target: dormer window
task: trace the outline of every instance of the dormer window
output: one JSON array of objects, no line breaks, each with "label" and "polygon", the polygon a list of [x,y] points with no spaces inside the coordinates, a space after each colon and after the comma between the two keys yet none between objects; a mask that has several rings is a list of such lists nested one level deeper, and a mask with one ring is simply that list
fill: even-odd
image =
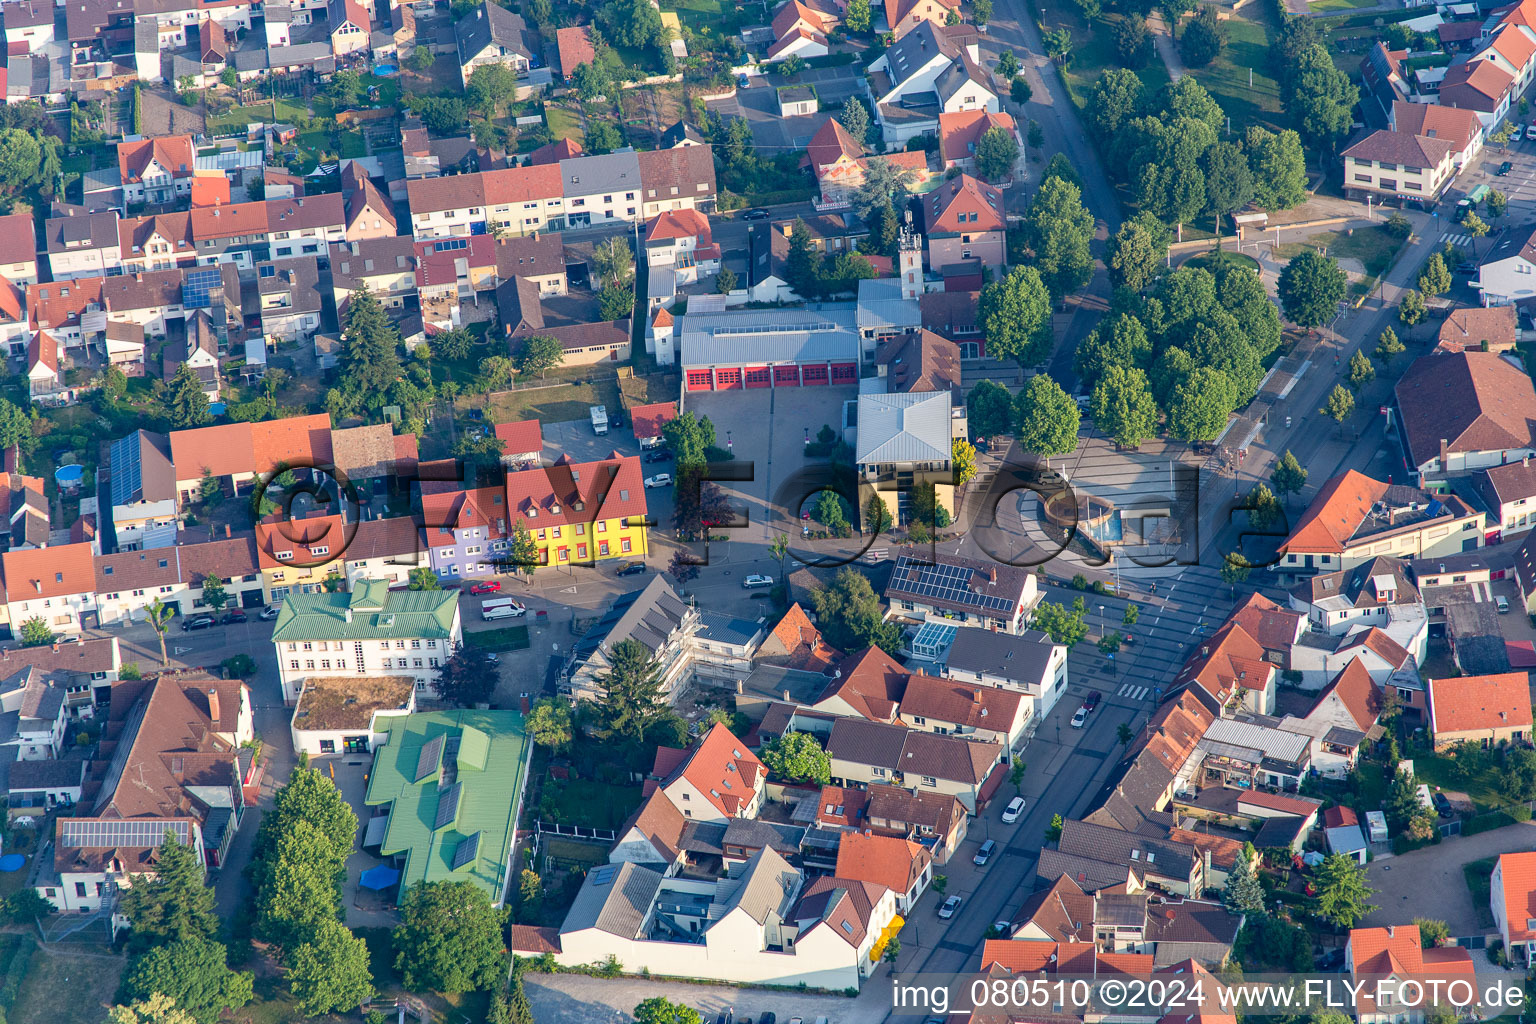
[{"label": "dormer window", "polygon": [[293,552],[290,550],[286,551],[274,551],[274,557],[280,560],[290,560],[293,556]]}]

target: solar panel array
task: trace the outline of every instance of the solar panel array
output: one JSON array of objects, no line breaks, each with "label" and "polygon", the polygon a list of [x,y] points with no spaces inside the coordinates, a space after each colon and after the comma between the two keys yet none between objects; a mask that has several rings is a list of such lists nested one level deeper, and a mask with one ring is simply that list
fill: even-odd
[{"label": "solar panel array", "polygon": [[456,818],[462,793],[462,783],[456,783],[440,790],[434,827],[434,831],[439,830],[453,823]]},{"label": "solar panel array", "polygon": [[141,453],[138,433],[133,433],[113,443],[111,450],[111,466],[112,500],[114,505],[126,504],[142,486],[141,469]]},{"label": "solar panel array", "polygon": [[276,273],[276,268],[270,265],[266,265],[258,267],[258,278],[268,278],[275,277]]},{"label": "solar panel array", "polygon": [[440,253],[442,252],[462,250],[468,248],[467,240],[461,239],[450,239],[439,241],[434,243],[434,251]]},{"label": "solar panel array", "polygon": [[[969,566],[942,564],[924,564],[904,555],[898,562],[890,584],[891,590],[920,599],[927,599],[989,610],[1008,611],[1013,603],[1009,597],[976,590],[971,581],[978,571]],[[914,569],[917,573],[917,579],[910,578]]]},{"label": "solar panel array", "polygon": [[222,271],[215,267],[188,271],[183,278],[183,305],[187,308],[207,308],[212,305],[211,294],[214,288],[222,288]]},{"label": "solar panel array", "polygon": [[425,744],[419,756],[415,774],[414,782],[419,783],[438,769],[440,764],[445,738],[441,733]]},{"label": "solar panel array", "polygon": [[160,846],[168,832],[174,833],[183,845],[191,845],[190,823],[186,821],[169,821],[162,819],[67,819],[62,822],[62,844],[67,848],[151,848]]},{"label": "solar panel array", "polygon": [[477,859],[481,833],[477,832],[461,840],[457,846],[451,864],[451,870],[457,870]]}]

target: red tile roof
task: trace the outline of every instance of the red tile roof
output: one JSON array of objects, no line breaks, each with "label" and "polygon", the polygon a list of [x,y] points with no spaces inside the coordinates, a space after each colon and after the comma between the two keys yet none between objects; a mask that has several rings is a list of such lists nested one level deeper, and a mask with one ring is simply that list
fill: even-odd
[{"label": "red tile roof", "polygon": [[268,215],[268,203],[260,201],[250,202],[189,211],[193,239],[198,242],[217,240],[249,235],[265,235],[270,229]]},{"label": "red tile roof", "polygon": [[[1481,122],[1473,111],[1430,103],[1414,103],[1394,100],[1392,114],[1397,130],[1420,136],[1432,136],[1450,142],[1456,151],[1464,150],[1482,130]],[[1477,23],[1470,23],[1475,35]]]},{"label": "red tile roof", "polygon": [[7,598],[11,603],[96,592],[93,553],[89,543],[6,551],[0,558]]},{"label": "red tile roof", "polygon": [[1198,685],[1214,699],[1218,706],[1223,705],[1240,688],[1252,690],[1262,689],[1273,677],[1276,668],[1265,659],[1265,649],[1238,624],[1229,622],[1219,629],[1209,641],[1204,641],[1173,681],[1175,687],[1190,684]]},{"label": "red tile roof", "polygon": [[120,178],[125,184],[139,182],[152,160],[175,178],[191,177],[195,166],[195,157],[191,137],[187,134],[121,142],[116,145]]},{"label": "red tile roof", "polygon": [[506,536],[508,527],[504,501],[505,493],[501,487],[486,487],[466,490],[434,493],[421,496],[423,525],[429,545],[435,547],[453,546],[456,542],[452,530],[485,527],[489,538],[494,539]]},{"label": "red tile roof", "polygon": [[985,133],[993,127],[999,127],[1011,133],[1016,132],[1016,125],[1011,115],[1004,113],[994,114],[983,108],[951,113],[941,113],[939,119],[942,156],[946,162],[958,162],[974,157],[975,147]]},{"label": "red tile roof", "polygon": [[919,672],[908,677],[900,702],[901,714],[906,721],[921,718],[976,729],[985,729],[1007,735],[1019,712],[1022,695],[1017,691],[935,677]]},{"label": "red tile roof", "polygon": [[879,647],[871,647],[845,657],[836,670],[837,676],[829,682],[813,705],[818,706],[834,697],[840,699],[855,711],[871,721],[891,722],[895,716],[910,673]]},{"label": "red tile roof", "polygon": [[758,781],[766,777],[767,769],[754,753],[723,724],[716,723],[706,735],[688,751],[683,753],[681,761],[668,772],[662,784],[663,789],[678,778],[684,778],[719,811],[727,817],[741,816],[755,796]]},{"label": "red tile roof", "polygon": [[[347,542],[349,532],[340,515],[332,515],[292,521],[278,516],[256,523],[255,530],[259,564],[263,569],[289,567],[307,569],[317,568],[341,556]],[[316,547],[328,548],[324,553],[315,552]],[[286,553],[288,557],[278,558],[279,553]]]},{"label": "red tile roof", "polygon": [[538,148],[529,154],[529,164],[534,166],[545,165],[556,165],[562,160],[574,158],[583,154],[583,149],[580,143],[573,139],[559,139],[554,142]]},{"label": "red tile roof", "polygon": [[531,529],[551,526],[619,519],[641,520],[648,514],[640,459],[635,456],[622,456],[615,452],[605,460],[577,464],[564,455],[551,466],[508,472],[506,483],[507,506],[511,515]]},{"label": "red tile roof", "polygon": [[816,823],[824,827],[863,828],[865,823],[865,811],[869,798],[868,791],[855,787],[828,786],[821,787],[818,799]]},{"label": "red tile roof", "polygon": [[641,441],[662,436],[662,428],[668,422],[676,418],[678,414],[676,402],[663,402],[632,407],[630,411],[634,436]]},{"label": "red tile roof", "polygon": [[829,118],[825,124],[814,134],[806,150],[806,154],[812,168],[818,171],[822,167],[835,164],[842,156],[855,161],[863,155],[863,149],[835,118]]},{"label": "red tile roof", "polygon": [[820,633],[799,604],[795,602],[774,627],[760,650],[764,655],[783,659],[785,667],[811,672],[823,673],[829,669],[837,653],[824,642]]},{"label": "red tile roof", "polygon": [[1509,941],[1526,941],[1536,938],[1536,931],[1529,923],[1536,918],[1536,850],[1501,854],[1498,863],[1503,889],[1504,911]]},{"label": "red tile roof", "polygon": [[1432,679],[1428,683],[1428,699],[1431,716],[1431,728],[1436,737],[1485,730],[1522,729],[1529,733],[1532,725],[1532,712],[1529,675],[1523,671],[1488,675]]},{"label": "red tile roof", "polygon": [[1354,470],[1349,470],[1325,483],[1306,510],[1280,550],[1285,553],[1340,553],[1375,503],[1385,494],[1389,485]]},{"label": "red tile roof", "polygon": [[567,77],[571,76],[578,65],[596,61],[596,52],[587,26],[575,26],[558,29],[556,33],[557,46],[561,73]]},{"label": "red tile roof", "polygon": [[842,836],[838,849],[836,876],[883,885],[899,894],[908,894],[932,860],[928,850],[921,844],[901,838],[851,831]]},{"label": "red tile roof", "polygon": [[712,244],[711,229],[707,218],[694,208],[662,212],[650,221],[646,229],[645,241],[671,240],[693,237],[702,245]]},{"label": "red tile roof", "polygon": [[1003,198],[1000,190],[967,174],[961,175],[944,183],[921,199],[928,232],[949,234],[1000,231],[1004,229]]},{"label": "red tile roof", "polygon": [[1324,825],[1329,828],[1344,827],[1359,824],[1357,816],[1353,809],[1347,806],[1338,805],[1324,809],[1323,817]]},{"label": "red tile roof", "polygon": [[543,448],[541,421],[534,419],[496,424],[494,428],[495,436],[505,443],[504,451],[509,454],[541,452]]},{"label": "red tile roof", "polygon": [[60,282],[47,282],[29,285],[27,289],[27,304],[30,326],[34,329],[55,329],[78,322],[78,318],[87,305],[101,303],[104,278],[92,277]]},{"label": "red tile roof", "polygon": [[[231,201],[231,186],[228,178],[221,174],[217,175],[201,175],[193,179],[190,192],[190,205],[194,208],[228,205]],[[210,21],[206,24],[218,24]]]},{"label": "red tile roof", "polygon": [[1466,351],[1452,354],[1431,353],[1410,366],[1396,387],[1395,394],[1407,447],[1414,463],[1419,466],[1439,457],[1443,443],[1451,453],[1463,453],[1532,447],[1536,414],[1536,390],[1530,376],[1499,353]]},{"label": "red tile roof", "polygon": [[1360,732],[1368,732],[1376,723],[1381,713],[1383,696],[1382,690],[1371,677],[1369,671],[1360,659],[1356,658],[1344,667],[1319,695],[1314,708],[1322,704],[1330,695],[1337,696],[1355,721]]},{"label": "red tile roof", "polygon": [[1437,351],[1451,353],[1480,348],[1482,342],[1487,341],[1494,350],[1511,348],[1516,344],[1518,330],[1516,309],[1512,304],[1503,306],[1459,308],[1452,310],[1440,328],[1437,338]]},{"label": "red tile roof", "polygon": [[[1443,947],[1431,950],[1422,950],[1419,926],[1399,924],[1385,928],[1357,928],[1351,930],[1348,945],[1353,972],[1356,976],[1367,975],[1425,978],[1473,975],[1474,969],[1469,951],[1461,947]],[[1367,984],[1357,999],[1355,1010],[1360,1015],[1375,1013],[1377,1008],[1374,998],[1376,986]],[[1392,1008],[1397,1013],[1403,1004],[1399,1003]]]}]

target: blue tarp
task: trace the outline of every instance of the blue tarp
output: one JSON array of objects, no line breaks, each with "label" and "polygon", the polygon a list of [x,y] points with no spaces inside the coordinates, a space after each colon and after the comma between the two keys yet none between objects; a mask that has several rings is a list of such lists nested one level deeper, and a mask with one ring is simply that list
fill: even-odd
[{"label": "blue tarp", "polygon": [[[381,864],[367,870],[360,875],[360,884],[365,888],[373,890],[384,890],[396,884],[401,876],[399,870],[390,866]],[[0,859],[2,865],[4,859]]]}]

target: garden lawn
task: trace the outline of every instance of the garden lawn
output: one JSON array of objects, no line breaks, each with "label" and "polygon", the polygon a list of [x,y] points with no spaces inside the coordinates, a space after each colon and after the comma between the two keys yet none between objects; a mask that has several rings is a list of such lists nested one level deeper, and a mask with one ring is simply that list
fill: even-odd
[{"label": "garden lawn", "polygon": [[574,778],[563,782],[546,778],[540,803],[551,802],[558,814],[558,820],[564,824],[577,824],[594,828],[615,829],[624,822],[639,804],[641,799],[641,787],[612,785],[589,779]]},{"label": "garden lawn", "polygon": [[1419,781],[1441,789],[1464,792],[1471,798],[1478,813],[1506,805],[1511,802],[1501,794],[1499,780],[1495,771],[1491,770],[1465,781],[1456,770],[1453,759],[1417,750],[1412,755],[1415,774]]},{"label": "garden lawn", "polygon": [[33,952],[14,1005],[7,1016],[11,1021],[45,1021],[49,1024],[101,1024],[113,1002],[126,959],[102,955],[83,956],[40,948]]},{"label": "garden lawn", "polygon": [[[1031,3],[1031,10],[1038,24],[1042,22],[1046,30],[1065,28],[1070,32],[1072,41],[1071,62],[1065,70],[1064,78],[1074,102],[1081,110],[1086,104],[1092,87],[1106,69],[1120,66],[1114,51],[1113,34],[1118,15],[1105,13],[1100,21],[1090,26],[1067,4],[1049,3],[1042,20],[1038,4]],[[1167,69],[1156,56],[1148,42],[1149,61],[1137,72],[1150,94],[1154,94],[1170,81]]]},{"label": "garden lawn", "polygon": [[1497,861],[1496,856],[1468,863],[1463,866],[1463,873],[1471,898],[1472,905],[1477,911],[1480,927],[1491,928],[1494,924],[1490,908],[1491,875]]},{"label": "garden lawn", "polygon": [[619,407],[619,393],[616,378],[607,378],[585,384],[526,389],[486,396],[476,395],[459,398],[460,407],[483,406],[487,422],[502,423],[532,418],[547,422],[565,422],[588,419],[590,405],[608,405],[611,410]]},{"label": "garden lawn", "polygon": [[573,139],[579,141],[584,140],[584,132],[580,117],[574,112],[562,106],[550,105],[545,107],[545,118],[548,126],[555,139]]},{"label": "garden lawn", "polygon": [[1283,244],[1279,254],[1288,260],[1308,248],[1321,251],[1326,250],[1327,255],[1338,258],[1360,260],[1368,276],[1379,278],[1391,265],[1403,243],[1382,225],[1368,228],[1360,228],[1347,235],[1342,232],[1329,232],[1313,235],[1304,241]]},{"label": "garden lawn", "polygon": [[[1231,120],[1232,138],[1241,140],[1248,126],[1258,124],[1276,130],[1287,126],[1282,111],[1277,82],[1266,73],[1268,69],[1269,26],[1266,21],[1250,20],[1246,17],[1234,16],[1223,23],[1227,29],[1228,41],[1218,58],[1206,67],[1192,70],[1191,74],[1208,90]],[[1258,17],[1265,18],[1263,3],[1247,8]],[[1251,88],[1249,84],[1249,70],[1253,71]]]},{"label": "garden lawn", "polygon": [[524,650],[530,647],[527,625],[518,625],[504,628],[463,632],[465,643],[472,647],[494,652],[504,652]]}]

